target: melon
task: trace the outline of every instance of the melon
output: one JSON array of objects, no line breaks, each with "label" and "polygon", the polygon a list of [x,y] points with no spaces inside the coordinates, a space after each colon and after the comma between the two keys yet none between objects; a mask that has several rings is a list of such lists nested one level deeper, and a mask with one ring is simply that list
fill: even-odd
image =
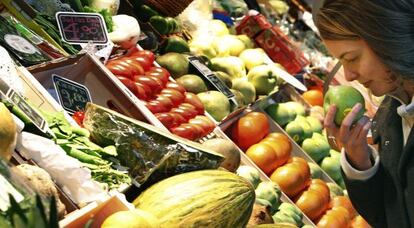
[{"label": "melon", "polygon": [[203,170],[180,174],[166,179],[157,183],[146,190],[132,202],[136,207],[152,214],[158,219],[162,227],[218,227],[222,228],[245,227],[250,217],[255,199],[255,194],[253,186],[243,178],[233,173],[222,170]]},{"label": "melon", "polygon": [[151,214],[142,210],[134,209],[135,210],[119,211],[111,215],[105,219],[100,228],[116,228],[120,227],[127,228],[160,228],[159,224],[156,218]]},{"label": "melon", "polygon": [[12,115],[7,108],[3,103],[0,103],[0,153],[0,157],[6,160],[7,161],[9,161],[12,155],[12,153],[16,144],[16,135],[17,137],[16,125],[12,116]]}]

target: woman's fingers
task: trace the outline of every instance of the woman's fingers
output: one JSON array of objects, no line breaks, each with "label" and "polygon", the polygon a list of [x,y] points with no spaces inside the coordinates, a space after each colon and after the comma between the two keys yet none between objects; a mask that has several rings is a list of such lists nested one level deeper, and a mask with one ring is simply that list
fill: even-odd
[{"label": "woman's fingers", "polygon": [[367,116],[363,116],[355,125],[355,126],[351,128],[350,132],[349,139],[351,145],[360,145],[366,143],[367,140],[366,139],[367,131],[365,135],[363,134],[364,132],[364,128],[370,121],[368,117]]},{"label": "woman's fingers", "polygon": [[346,116],[343,120],[341,126],[339,130],[339,134],[342,142],[345,141],[347,141],[349,137],[352,124],[357,115],[362,108],[362,105],[359,103],[358,102]]},{"label": "woman's fingers", "polygon": [[331,105],[328,109],[328,110],[325,116],[324,122],[324,126],[329,132],[327,133],[333,133],[336,137],[336,133],[337,127],[334,122],[335,116],[337,109],[335,105]]}]

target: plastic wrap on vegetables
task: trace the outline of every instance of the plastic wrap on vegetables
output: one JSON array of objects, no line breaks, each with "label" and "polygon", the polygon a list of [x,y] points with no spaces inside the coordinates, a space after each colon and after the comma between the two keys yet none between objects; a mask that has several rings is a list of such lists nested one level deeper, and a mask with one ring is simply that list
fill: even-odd
[{"label": "plastic wrap on vegetables", "polygon": [[173,135],[163,132],[152,126],[129,118],[105,108],[92,104],[88,103],[85,114],[84,123],[84,127],[90,131],[92,139],[97,143],[101,145],[115,145],[118,152],[118,158],[123,166],[129,167],[128,173],[133,179],[133,183],[139,187],[148,180],[155,181],[180,173],[196,170],[218,168],[223,159],[222,156],[202,147],[195,143],[181,139]]}]

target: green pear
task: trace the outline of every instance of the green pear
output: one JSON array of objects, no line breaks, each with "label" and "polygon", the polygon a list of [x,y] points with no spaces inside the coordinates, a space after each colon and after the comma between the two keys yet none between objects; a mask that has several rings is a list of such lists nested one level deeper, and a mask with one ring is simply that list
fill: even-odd
[{"label": "green pear", "polygon": [[238,91],[242,93],[244,98],[244,104],[247,105],[254,102],[256,99],[256,92],[255,88],[251,83],[247,81],[242,78],[238,79],[236,79],[232,80],[232,86],[231,88]]}]

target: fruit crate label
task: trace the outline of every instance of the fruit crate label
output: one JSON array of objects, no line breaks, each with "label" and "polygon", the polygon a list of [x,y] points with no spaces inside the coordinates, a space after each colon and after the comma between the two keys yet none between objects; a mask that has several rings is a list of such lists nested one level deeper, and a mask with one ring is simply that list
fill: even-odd
[{"label": "fruit crate label", "polygon": [[105,22],[103,18],[100,14],[94,13],[86,13],[64,12],[56,12],[56,18],[61,36],[64,41],[71,44],[85,44],[91,42],[95,44],[107,44],[109,41],[106,27]]},{"label": "fruit crate label", "polygon": [[68,79],[62,77],[55,74],[53,74],[52,79],[55,89],[57,93],[58,102],[62,105],[63,108],[71,114],[75,112],[80,110],[84,110],[87,103],[91,102],[91,98],[89,90],[83,85]]},{"label": "fruit crate label", "polygon": [[46,122],[42,116],[33,108],[29,105],[25,98],[24,98],[17,92],[8,86],[4,81],[0,79],[0,93],[3,97],[7,98],[7,101],[18,107],[31,121],[36,127],[44,133],[48,132],[48,127]]}]

